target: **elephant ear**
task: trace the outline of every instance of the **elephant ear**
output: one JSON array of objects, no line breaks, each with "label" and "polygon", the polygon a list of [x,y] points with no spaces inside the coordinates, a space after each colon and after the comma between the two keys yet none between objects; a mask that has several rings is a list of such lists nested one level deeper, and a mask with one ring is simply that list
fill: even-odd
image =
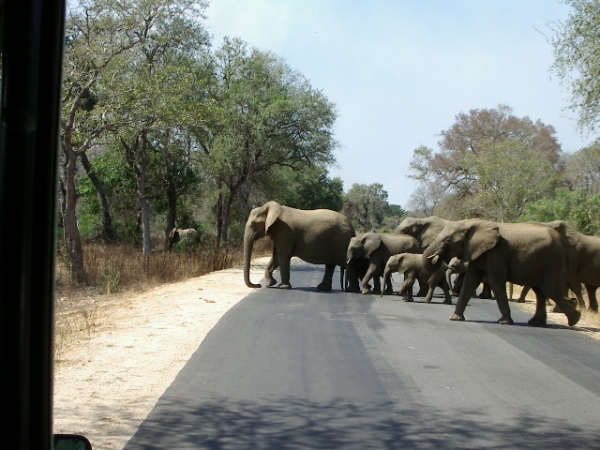
[{"label": "elephant ear", "polygon": [[265,232],[269,231],[268,230],[279,217],[282,212],[282,208],[281,205],[275,202],[269,202],[267,209],[267,214],[265,224]]},{"label": "elephant ear", "polygon": [[362,240],[366,256],[370,257],[372,253],[380,247],[382,241],[380,236],[375,233],[370,233],[364,236]]},{"label": "elephant ear", "polygon": [[465,245],[462,260],[466,262],[474,260],[480,257],[485,252],[493,248],[498,242],[500,235],[498,226],[492,222],[486,221],[477,221],[468,228],[465,239]]}]

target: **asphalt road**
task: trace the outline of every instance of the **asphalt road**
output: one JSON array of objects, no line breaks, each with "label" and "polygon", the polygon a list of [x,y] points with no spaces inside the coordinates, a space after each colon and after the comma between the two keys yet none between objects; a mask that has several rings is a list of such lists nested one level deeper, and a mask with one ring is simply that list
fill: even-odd
[{"label": "asphalt road", "polygon": [[447,320],[455,306],[441,304],[443,296],[435,296],[432,304],[405,303],[392,296],[383,297],[340,292],[322,293],[315,289],[323,274],[320,266],[294,266],[291,278],[293,290],[259,289],[233,307],[212,330],[132,438],[125,449],[410,449],[516,449],[600,448],[600,343],[565,327],[532,328],[525,325],[531,314],[512,307],[515,326],[495,324],[500,315],[494,300],[472,299],[465,313],[466,323]]}]

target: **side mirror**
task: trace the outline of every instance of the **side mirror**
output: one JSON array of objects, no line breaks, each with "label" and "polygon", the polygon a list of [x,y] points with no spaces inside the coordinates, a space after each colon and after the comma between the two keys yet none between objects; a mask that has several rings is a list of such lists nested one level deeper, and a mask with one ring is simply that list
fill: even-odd
[{"label": "side mirror", "polygon": [[92,450],[92,446],[90,442],[86,437],[82,435],[72,434],[54,434],[54,450]]}]

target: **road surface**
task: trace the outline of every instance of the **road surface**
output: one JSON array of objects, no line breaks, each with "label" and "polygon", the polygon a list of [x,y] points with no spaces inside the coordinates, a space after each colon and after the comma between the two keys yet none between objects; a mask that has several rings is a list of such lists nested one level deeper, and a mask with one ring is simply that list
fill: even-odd
[{"label": "road surface", "polygon": [[431,304],[402,302],[395,296],[378,296],[344,293],[337,289],[328,294],[315,290],[324,270],[320,266],[297,265],[292,268],[292,290],[258,289],[231,309],[211,331],[125,448],[129,450],[156,449],[467,449],[535,449],[600,448],[600,343],[565,327],[532,328],[525,325],[531,314],[512,307],[515,326],[495,324],[500,315],[494,300],[472,299],[465,313],[466,323],[447,320],[455,306],[441,304],[443,296],[437,295]]}]

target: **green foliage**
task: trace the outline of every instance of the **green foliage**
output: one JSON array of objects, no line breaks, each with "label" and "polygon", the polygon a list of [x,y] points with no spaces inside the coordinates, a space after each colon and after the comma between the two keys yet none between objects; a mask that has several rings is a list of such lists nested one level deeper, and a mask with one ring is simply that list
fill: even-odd
[{"label": "green foliage", "polygon": [[527,205],[523,214],[518,221],[534,221],[547,222],[555,220],[564,220],[582,233],[590,235],[600,235],[600,193],[589,195],[582,189],[571,191],[565,188],[557,188],[554,199],[546,198],[534,202]]},{"label": "green foliage", "polygon": [[465,166],[477,177],[477,188],[466,204],[471,217],[480,217],[499,222],[513,222],[518,219],[527,203],[535,201],[550,193],[555,184],[556,176],[550,163],[540,153],[530,151],[526,143],[520,140],[511,139],[495,143],[487,142],[483,144],[480,151],[477,155],[471,154],[465,159]]},{"label": "green foliage", "polygon": [[299,209],[317,209],[321,208],[330,209],[336,211],[341,211],[343,207],[344,196],[342,180],[338,177],[330,179],[326,167],[316,167],[306,169],[302,171],[291,171],[289,177],[286,181],[285,190],[284,194],[279,197],[273,197],[281,203]]},{"label": "green foliage", "polygon": [[565,181],[572,190],[583,189],[590,195],[600,192],[600,139],[598,139],[590,145],[570,155],[566,158],[565,171]]},{"label": "green foliage", "polygon": [[369,231],[377,228],[382,225],[384,218],[388,211],[389,205],[387,199],[389,194],[383,189],[383,185],[376,183],[369,185],[359,184],[355,183],[346,194],[343,212],[353,223],[356,229],[362,231]]},{"label": "green foliage", "polygon": [[550,40],[553,47],[555,60],[551,70],[565,83],[569,85],[572,97],[571,109],[577,112],[579,116],[578,125],[582,128],[594,130],[600,120],[600,3],[596,0],[565,0],[573,9],[566,22],[559,22],[553,25],[554,37]]},{"label": "green foliage", "polygon": [[[113,217],[113,223],[118,239],[131,242],[133,237],[131,231],[126,224],[131,221],[134,226],[137,222],[137,213],[139,209],[136,194],[136,182],[130,167],[126,164],[117,146],[113,147],[100,154],[93,157],[92,162],[96,176],[101,179],[105,187],[105,194],[110,204]],[[102,227],[100,216],[99,203],[96,191],[89,177],[82,177],[79,181],[77,193],[82,197],[78,207],[78,216],[80,231],[83,238],[91,239],[101,235]]]}]

